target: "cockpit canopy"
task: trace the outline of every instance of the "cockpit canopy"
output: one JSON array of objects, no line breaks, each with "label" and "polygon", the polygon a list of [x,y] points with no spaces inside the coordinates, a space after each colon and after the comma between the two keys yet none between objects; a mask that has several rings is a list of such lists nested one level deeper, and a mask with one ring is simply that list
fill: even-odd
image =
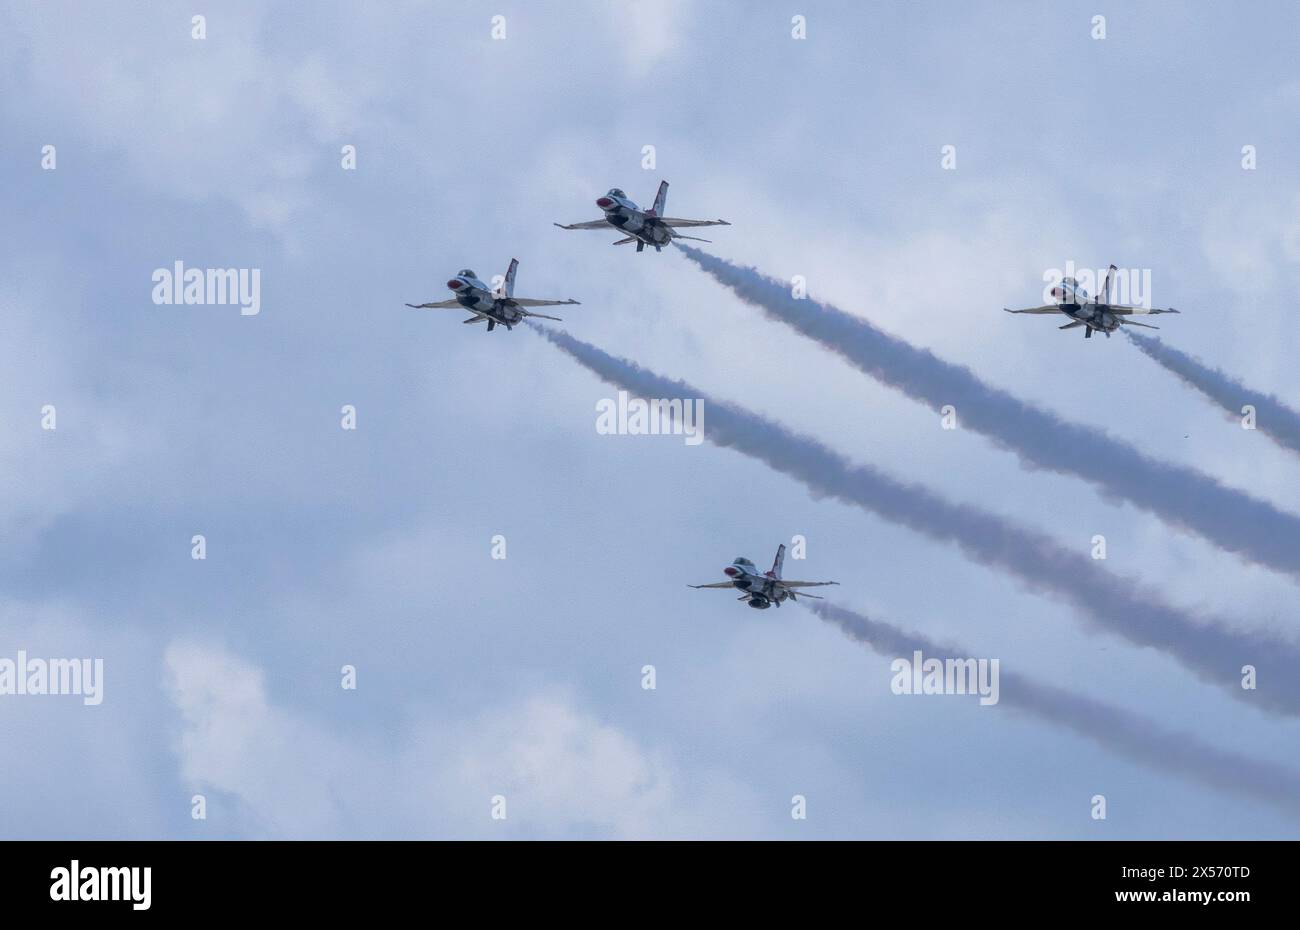
[{"label": "cockpit canopy", "polygon": [[609,196],[621,198],[626,199],[626,194],[620,189],[614,188],[608,192]]},{"label": "cockpit canopy", "polygon": [[738,557],[734,560],[734,564],[752,567],[753,565],[752,561],[744,557]]},{"label": "cockpit canopy", "polygon": [[462,269],[458,272],[458,276],[465,278],[477,279],[477,276],[473,270],[469,269]]}]

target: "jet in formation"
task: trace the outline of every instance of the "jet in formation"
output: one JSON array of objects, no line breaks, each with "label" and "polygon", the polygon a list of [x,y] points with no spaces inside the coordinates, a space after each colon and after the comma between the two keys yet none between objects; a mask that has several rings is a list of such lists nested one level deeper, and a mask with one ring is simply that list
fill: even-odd
[{"label": "jet in formation", "polygon": [[743,557],[737,557],[731,565],[722,570],[729,580],[724,582],[689,586],[696,589],[713,588],[734,588],[743,592],[737,600],[746,600],[751,608],[766,609],[774,604],[779,607],[786,598],[793,601],[800,597],[824,598],[794,589],[816,586],[838,585],[838,582],[828,581],[816,582],[787,580],[782,578],[782,569],[786,546],[782,544],[778,548],[772,569],[765,573],[760,573],[752,561]]},{"label": "jet in formation", "polygon": [[732,225],[724,220],[696,220],[665,217],[663,213],[666,202],[668,182],[662,181],[652,207],[644,211],[620,189],[613,188],[594,202],[606,213],[603,219],[571,224],[553,224],[563,229],[602,229],[611,227],[627,235],[612,244],[617,245],[636,243],[636,251],[641,253],[647,245],[659,251],[674,239],[687,239],[704,242],[711,241],[677,233],[677,228],[723,225]]},{"label": "jet in formation", "polygon": [[1050,290],[1051,296],[1057,299],[1059,303],[1017,310],[1003,309],[1010,313],[1047,314],[1064,314],[1071,318],[1070,322],[1058,328],[1062,330],[1085,327],[1085,338],[1090,338],[1095,330],[1102,332],[1108,337],[1121,326],[1126,325],[1155,329],[1159,327],[1124,318],[1131,315],[1151,315],[1167,313],[1180,313],[1175,309],[1159,309],[1120,305],[1110,303],[1110,290],[1117,267],[1111,264],[1100,294],[1089,299],[1087,291],[1079,286],[1074,277],[1064,277],[1059,285]]},{"label": "jet in formation", "polygon": [[513,258],[503,279],[500,291],[495,291],[470,269],[462,269],[447,282],[447,287],[456,295],[453,299],[417,305],[405,305],[417,309],[463,309],[475,314],[462,322],[469,324],[486,321],[489,333],[499,324],[509,330],[528,316],[558,321],[562,318],[532,312],[526,308],[534,307],[579,304],[576,300],[548,300],[528,298],[518,298],[513,296],[518,260]]}]

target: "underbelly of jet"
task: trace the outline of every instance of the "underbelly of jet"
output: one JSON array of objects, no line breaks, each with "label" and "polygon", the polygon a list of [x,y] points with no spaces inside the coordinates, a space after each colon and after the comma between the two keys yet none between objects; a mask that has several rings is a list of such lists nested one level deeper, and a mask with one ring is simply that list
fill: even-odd
[{"label": "underbelly of jet", "polygon": [[523,316],[518,309],[495,299],[491,300],[471,297],[473,298],[462,298],[458,301],[468,310],[482,314],[500,324],[512,326],[521,321]]},{"label": "underbelly of jet", "polygon": [[668,243],[671,237],[667,228],[653,221],[649,221],[637,216],[627,216],[620,214],[613,214],[607,217],[610,223],[622,231],[650,245],[663,245]]},{"label": "underbelly of jet", "polygon": [[1069,307],[1062,307],[1062,311],[1072,319],[1086,324],[1091,328],[1107,331],[1114,331],[1119,325],[1117,319],[1109,313],[1085,306],[1073,308]]}]

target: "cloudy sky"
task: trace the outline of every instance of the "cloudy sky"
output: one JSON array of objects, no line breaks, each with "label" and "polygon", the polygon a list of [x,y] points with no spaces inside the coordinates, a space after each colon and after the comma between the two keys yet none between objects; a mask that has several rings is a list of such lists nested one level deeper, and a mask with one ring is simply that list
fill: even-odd
[{"label": "cloudy sky", "polygon": [[[726,447],[596,432],[596,403],[615,391],[534,333],[463,327],[458,314],[402,306],[444,298],[447,274],[468,266],[487,279],[520,258],[519,295],[578,298],[560,326],[576,337],[812,436],[850,458],[1045,534],[1087,559],[1093,536],[1106,536],[1110,571],[1193,613],[1230,618],[1238,630],[1300,643],[1296,579],[1245,562],[1077,479],[1036,470],[766,318],[681,256],[610,248],[617,234],[554,229],[598,214],[592,200],[614,185],[644,205],[668,178],[672,215],[730,219],[703,249],[782,279],[804,275],[810,291],[1038,406],[1300,514],[1300,461],[1234,421],[1121,338],[1089,340],[999,308],[1041,303],[1044,271],[1065,266],[1149,269],[1164,340],[1279,398],[1300,404],[1300,337],[1290,313],[1300,278],[1300,80],[1294,65],[1294,4],[954,4],[602,2],[313,5],[9,2],[0,7],[0,526],[0,656],[102,657],[105,700],[91,708],[75,696],[0,695],[0,835],[8,837],[199,838],[1124,838],[1297,836],[1297,815],[1150,765],[1001,703],[891,693],[889,661],[797,605],[754,612],[720,591],[692,591],[741,553],[765,567],[778,543],[805,536],[808,556],[787,574],[840,580],[835,603],[1001,662],[1002,670],[1110,704],[1239,756],[1300,771],[1300,722],[1235,701],[1163,655],[1099,631],[1070,606],[907,529],[826,498]],[[193,268],[259,268],[262,307],[155,305],[152,272],[180,261]],[[191,559],[193,535],[207,538],[207,559]],[[791,818],[792,796],[807,798],[807,819]]]}]

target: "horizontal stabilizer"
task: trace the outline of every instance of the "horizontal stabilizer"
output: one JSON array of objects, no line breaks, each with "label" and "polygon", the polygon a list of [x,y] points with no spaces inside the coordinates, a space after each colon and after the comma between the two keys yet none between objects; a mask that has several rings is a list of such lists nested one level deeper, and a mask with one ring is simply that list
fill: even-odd
[{"label": "horizontal stabilizer", "polygon": [[568,230],[583,229],[594,229],[607,228],[610,224],[604,219],[568,224],[552,223],[557,227]]},{"label": "horizontal stabilizer", "polygon": [[1063,312],[1058,305],[1044,305],[1036,307],[1013,310],[1008,308],[1003,308],[1004,312],[1016,314],[1054,314]]},{"label": "horizontal stabilizer", "polygon": [[518,307],[533,307],[548,306],[571,305],[577,305],[579,302],[573,299],[558,300],[542,299],[518,298],[511,298],[510,303]]},{"label": "horizontal stabilizer", "polygon": [[406,306],[415,309],[446,309],[461,308],[462,306],[459,301],[453,299],[436,302],[427,303],[419,305],[406,304]]},{"label": "horizontal stabilizer", "polygon": [[658,220],[663,225],[672,228],[702,226],[731,225],[729,222],[721,219],[711,220],[700,220],[679,218],[663,217]]}]

